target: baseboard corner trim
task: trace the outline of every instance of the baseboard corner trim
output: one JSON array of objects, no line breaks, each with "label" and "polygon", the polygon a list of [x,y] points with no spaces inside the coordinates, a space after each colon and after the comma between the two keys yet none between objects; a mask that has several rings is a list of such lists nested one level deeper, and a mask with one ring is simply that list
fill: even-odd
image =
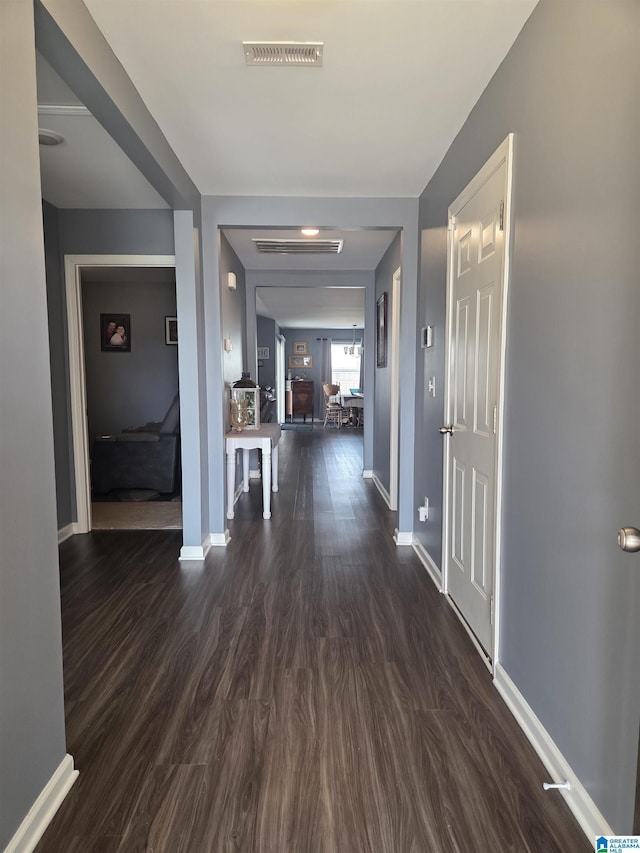
[{"label": "baseboard corner trim", "polygon": [[373,479],[374,475],[372,469],[363,469],[362,474],[362,478],[365,479]]},{"label": "baseboard corner trim", "polygon": [[390,496],[389,494],[377,476],[373,472],[372,479],[374,484],[384,500],[387,506],[390,508]]},{"label": "baseboard corner trim", "polygon": [[211,547],[226,547],[231,540],[229,529],[225,529],[224,533],[211,533],[209,537],[209,543]]},{"label": "baseboard corner trim", "polygon": [[78,534],[78,526],[77,522],[71,522],[58,530],[58,544],[61,544],[69,538],[74,535]]},{"label": "baseboard corner trim", "polygon": [[409,546],[413,545],[413,532],[402,532],[395,528],[393,536],[394,541],[397,546]]},{"label": "baseboard corner trim", "polygon": [[4,853],[32,853],[80,773],[74,767],[73,757],[67,753],[39,795],[6,848]]},{"label": "baseboard corner trim", "polygon": [[500,694],[549,773],[550,780],[557,783],[568,781],[571,789],[560,791],[572,813],[590,842],[597,836],[612,836],[616,834],[610,826],[530,706],[500,662],[496,662],[494,670],[494,685]]},{"label": "baseboard corner trim", "polygon": [[180,551],[179,560],[180,562],[193,561],[202,561],[205,559],[210,546],[210,536],[208,536],[200,546],[195,546],[183,545]]},{"label": "baseboard corner trim", "polygon": [[414,534],[412,544],[412,546],[422,564],[439,591],[442,592],[442,574],[440,569],[438,568],[430,554]]}]

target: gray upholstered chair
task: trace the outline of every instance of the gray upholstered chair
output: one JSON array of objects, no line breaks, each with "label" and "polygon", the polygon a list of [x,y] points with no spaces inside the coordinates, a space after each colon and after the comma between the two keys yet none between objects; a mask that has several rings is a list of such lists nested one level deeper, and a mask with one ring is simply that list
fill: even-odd
[{"label": "gray upholstered chair", "polygon": [[179,396],[177,393],[162,422],[149,422],[143,426],[127,429],[116,435],[101,437],[94,441],[91,454],[91,482],[93,493],[102,494],[118,489],[151,490],[165,494],[175,492],[179,467]]}]

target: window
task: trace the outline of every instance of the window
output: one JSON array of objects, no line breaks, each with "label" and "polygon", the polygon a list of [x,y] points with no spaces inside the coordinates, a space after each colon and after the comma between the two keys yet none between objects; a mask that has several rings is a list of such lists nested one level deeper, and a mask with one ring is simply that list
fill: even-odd
[{"label": "window", "polygon": [[332,383],[340,386],[341,393],[349,394],[351,388],[359,388],[360,382],[360,366],[361,358],[360,354],[349,355],[345,353],[345,348],[351,345],[351,341],[346,340],[342,342],[332,341],[331,347]]}]

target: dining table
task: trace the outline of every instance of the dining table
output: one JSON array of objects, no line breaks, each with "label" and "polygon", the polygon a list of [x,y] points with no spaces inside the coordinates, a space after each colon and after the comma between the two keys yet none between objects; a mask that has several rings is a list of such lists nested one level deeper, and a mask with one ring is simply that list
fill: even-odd
[{"label": "dining table", "polygon": [[355,427],[361,427],[363,424],[364,395],[365,393],[359,392],[340,393],[340,402],[343,408],[349,412],[349,425]]}]

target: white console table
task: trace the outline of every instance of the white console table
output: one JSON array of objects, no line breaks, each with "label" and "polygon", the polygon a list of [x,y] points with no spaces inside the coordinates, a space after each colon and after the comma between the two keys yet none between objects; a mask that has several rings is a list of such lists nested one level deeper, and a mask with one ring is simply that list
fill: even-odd
[{"label": "white console table", "polygon": [[234,505],[236,470],[236,451],[241,448],[243,452],[243,492],[249,492],[249,458],[250,450],[257,449],[262,451],[263,518],[268,520],[271,516],[271,500],[270,491],[278,492],[278,444],[281,433],[280,425],[268,423],[252,430],[246,429],[239,432],[229,431],[225,436],[227,464],[227,519],[234,519]]}]

